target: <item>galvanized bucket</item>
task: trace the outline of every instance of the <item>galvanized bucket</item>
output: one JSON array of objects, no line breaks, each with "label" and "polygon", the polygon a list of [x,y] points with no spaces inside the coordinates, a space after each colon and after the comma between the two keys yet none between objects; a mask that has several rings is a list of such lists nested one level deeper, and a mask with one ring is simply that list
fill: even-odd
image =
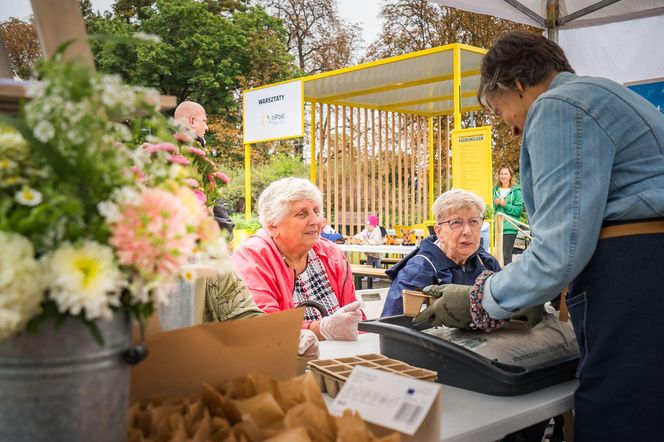
[{"label": "galvanized bucket", "polygon": [[24,333],[0,344],[0,441],[25,442],[56,441],[105,441],[114,442],[126,440],[130,367],[122,359],[122,355],[130,347],[131,322],[127,314],[116,313],[112,321],[97,321],[105,342],[103,347],[94,341],[90,332],[80,321],[69,319],[57,329],[51,321],[43,324],[38,335]]}]

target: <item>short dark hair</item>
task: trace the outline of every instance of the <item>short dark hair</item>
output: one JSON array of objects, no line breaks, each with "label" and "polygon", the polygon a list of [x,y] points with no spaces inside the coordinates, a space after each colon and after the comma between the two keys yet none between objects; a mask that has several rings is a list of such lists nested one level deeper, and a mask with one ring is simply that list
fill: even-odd
[{"label": "short dark hair", "polygon": [[574,72],[562,49],[554,42],[541,35],[525,32],[512,32],[502,35],[482,59],[480,83],[477,95],[478,100],[483,107],[489,107],[485,97],[499,89],[506,90],[513,89],[518,81],[525,86],[533,86],[538,84],[553,72]]}]

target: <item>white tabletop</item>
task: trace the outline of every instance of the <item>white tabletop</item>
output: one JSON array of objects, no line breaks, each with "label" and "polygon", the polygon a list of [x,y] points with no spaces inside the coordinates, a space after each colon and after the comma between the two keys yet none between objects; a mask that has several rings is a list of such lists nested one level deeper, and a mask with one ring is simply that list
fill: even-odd
[{"label": "white tabletop", "polygon": [[[445,385],[442,385],[441,396],[441,441],[472,442],[495,441],[514,431],[524,428],[573,408],[573,395],[578,383],[575,379],[527,394],[518,396],[492,396]],[[379,335],[372,333],[361,334],[357,342],[325,341],[320,342],[320,359],[326,359],[343,357],[369,353],[379,353]]]},{"label": "white tabletop", "polygon": [[401,254],[406,255],[415,250],[416,246],[392,245],[371,245],[349,244],[340,244],[339,247],[342,251],[349,252],[354,252],[396,254]]}]

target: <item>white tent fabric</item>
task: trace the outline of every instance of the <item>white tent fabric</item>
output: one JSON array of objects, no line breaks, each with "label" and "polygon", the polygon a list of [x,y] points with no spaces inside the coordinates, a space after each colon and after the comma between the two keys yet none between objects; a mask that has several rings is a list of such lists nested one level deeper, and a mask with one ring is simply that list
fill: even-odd
[{"label": "white tent fabric", "polygon": [[[547,0],[431,0],[433,2],[463,10],[502,18],[521,23],[544,28],[544,21],[546,14]],[[659,15],[664,15],[664,0],[619,0],[581,17],[567,22],[559,28],[564,29],[589,26],[614,22]],[[601,3],[607,2],[607,0],[559,0],[560,17],[564,22],[566,17],[588,7]],[[538,19],[533,18],[518,9],[527,8],[540,18]]]},{"label": "white tent fabric", "polygon": [[661,42],[664,28],[664,16],[659,16],[617,23],[561,31],[559,37],[559,43],[564,50],[572,66],[579,75],[599,76],[609,78],[620,83],[640,81],[664,77],[664,46]]},{"label": "white tent fabric", "polygon": [[[605,77],[621,83],[647,80],[664,77],[664,47],[661,43],[664,26],[664,0],[618,0],[589,14],[567,22],[560,26],[558,41],[566,53],[572,66],[581,75],[587,75]],[[436,3],[472,12],[494,16],[517,22],[544,28],[547,0],[430,0]],[[610,3],[610,0],[559,0],[560,14],[562,19],[584,8],[601,3]],[[516,7],[524,6],[540,18],[535,20]]]}]

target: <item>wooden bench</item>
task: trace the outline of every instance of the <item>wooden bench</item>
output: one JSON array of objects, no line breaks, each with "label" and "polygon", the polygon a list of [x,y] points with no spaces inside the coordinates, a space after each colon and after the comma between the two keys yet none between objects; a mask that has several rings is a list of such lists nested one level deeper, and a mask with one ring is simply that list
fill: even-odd
[{"label": "wooden bench", "polygon": [[367,288],[373,288],[373,277],[389,279],[386,273],[386,269],[380,269],[365,265],[361,265],[351,264],[350,267],[353,274],[356,290],[362,289],[362,278],[367,276]]},{"label": "wooden bench", "polygon": [[[387,269],[393,265],[399,262],[402,258],[391,258],[387,257],[389,258],[381,258],[381,263],[383,267],[383,268]],[[360,260],[359,261],[361,265],[365,265],[366,263],[366,258],[360,258]]]}]

